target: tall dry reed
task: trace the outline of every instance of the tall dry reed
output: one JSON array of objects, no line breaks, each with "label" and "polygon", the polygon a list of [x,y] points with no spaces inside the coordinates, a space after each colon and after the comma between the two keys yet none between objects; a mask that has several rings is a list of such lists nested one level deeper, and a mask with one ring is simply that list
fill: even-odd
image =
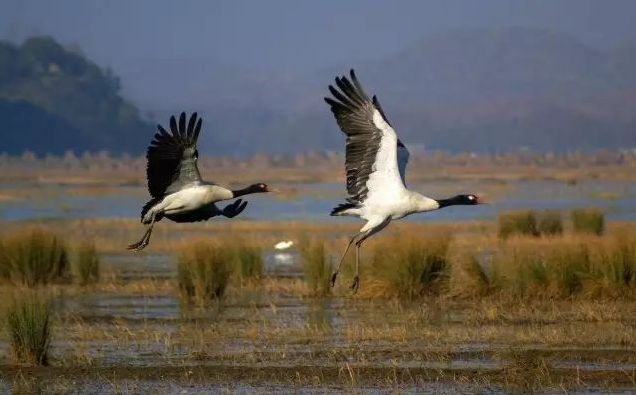
[{"label": "tall dry reed", "polygon": [[221,298],[224,294],[230,280],[230,276],[232,271],[231,256],[227,249],[219,244],[202,242],[198,242],[179,252],[177,260],[177,278],[179,290],[183,298],[189,302],[195,302],[202,304]]},{"label": "tall dry reed", "polygon": [[0,278],[16,285],[25,285],[31,287],[38,285],[67,280],[69,276],[68,251],[64,241],[53,233],[37,229],[20,232],[5,239],[0,242]]},{"label": "tall dry reed", "polygon": [[10,344],[12,356],[15,362],[33,365],[48,365],[48,353],[51,337],[51,304],[49,300],[34,293],[28,292],[16,296],[10,304],[6,313],[6,325],[10,340]]},{"label": "tall dry reed", "polygon": [[302,235],[299,239],[299,248],[305,280],[308,284],[314,295],[319,296],[327,295],[330,291],[330,286],[331,266],[328,261],[328,256],[325,247],[324,242],[318,240],[314,240]]},{"label": "tall dry reed", "polygon": [[450,236],[443,233],[438,235],[424,236],[401,235],[378,239],[373,249],[373,255],[370,267],[370,273],[376,284],[376,288],[382,295],[411,299],[424,294],[438,294],[444,291],[443,283],[444,277],[448,275],[448,253],[450,242]]},{"label": "tall dry reed", "polygon": [[99,270],[100,262],[94,243],[83,242],[75,247],[71,262],[71,266],[73,277],[76,283],[82,286],[98,282],[99,278]]}]

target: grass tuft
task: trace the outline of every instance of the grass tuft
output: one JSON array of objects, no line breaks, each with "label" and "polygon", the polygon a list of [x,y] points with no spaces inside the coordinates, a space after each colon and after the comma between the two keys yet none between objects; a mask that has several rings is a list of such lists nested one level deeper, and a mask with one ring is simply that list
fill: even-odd
[{"label": "grass tuft", "polygon": [[49,301],[34,294],[28,293],[18,296],[9,307],[6,316],[6,322],[7,328],[10,338],[10,344],[12,356],[15,362],[33,365],[48,365],[48,352],[51,334],[50,329],[51,305]]},{"label": "grass tuft", "polygon": [[537,229],[538,233],[544,236],[557,236],[563,234],[563,220],[561,212],[554,210],[546,210],[539,213],[538,218]]},{"label": "grass tuft", "polygon": [[449,290],[452,296],[457,296],[474,297],[487,294],[490,288],[490,279],[484,264],[480,263],[479,259],[472,253],[465,252],[460,254],[456,254],[452,257],[449,279]]},{"label": "grass tuft", "polygon": [[228,248],[234,264],[234,270],[241,283],[248,281],[260,280],[263,276],[264,265],[262,257],[262,252],[260,248],[256,246],[247,244],[241,241]]},{"label": "grass tuft", "polygon": [[223,246],[204,242],[198,242],[179,253],[177,261],[177,273],[178,285],[181,296],[189,302],[193,301],[202,304],[218,299],[222,297],[229,283],[231,272],[231,257]]},{"label": "grass tuft", "polygon": [[29,287],[68,279],[68,252],[64,242],[53,233],[42,230],[33,230],[19,233],[2,241],[0,252],[0,278],[15,285],[25,285]]},{"label": "grass tuft", "polygon": [[604,214],[598,209],[590,208],[584,209],[576,209],[571,211],[571,218],[574,231],[578,233],[584,233],[598,235],[603,235],[605,228]]},{"label": "grass tuft", "polygon": [[83,242],[77,246],[71,263],[72,272],[75,282],[82,286],[84,286],[98,282],[99,278],[99,259],[94,244],[86,242]]},{"label": "grass tuft", "polygon": [[330,291],[330,286],[331,266],[327,260],[327,255],[323,241],[310,240],[308,237],[302,236],[299,241],[299,248],[305,280],[308,284],[314,295],[319,296],[326,296]]},{"label": "grass tuft", "polygon": [[498,217],[498,233],[500,238],[505,239],[513,235],[525,235],[538,236],[539,234],[536,212],[529,210],[524,210],[522,211],[513,211],[500,213]]},{"label": "grass tuft", "polygon": [[524,296],[566,297],[576,294],[615,296],[633,293],[636,287],[636,238],[630,237],[595,238],[580,236],[574,236],[561,239],[537,239],[521,238],[511,239],[501,245],[499,250],[495,255],[491,269],[494,287],[502,292]]},{"label": "grass tuft", "polygon": [[447,269],[448,263],[447,255],[451,238],[445,234],[435,236],[425,237],[404,236],[394,237],[379,240],[375,247],[371,264],[371,274],[374,279],[384,284],[384,293],[388,296],[394,296],[407,299],[412,299],[426,293],[439,293],[441,289],[441,281]]}]

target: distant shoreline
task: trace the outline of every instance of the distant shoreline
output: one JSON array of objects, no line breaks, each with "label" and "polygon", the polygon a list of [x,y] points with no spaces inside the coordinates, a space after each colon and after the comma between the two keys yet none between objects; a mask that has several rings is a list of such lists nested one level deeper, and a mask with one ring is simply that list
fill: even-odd
[{"label": "distant shoreline", "polygon": [[[636,150],[610,151],[606,150],[588,153],[576,152],[559,154],[549,153],[517,153],[485,154],[463,153],[453,154],[435,151],[412,155],[409,164],[409,181],[447,180],[487,180],[500,181],[531,180],[557,180],[574,184],[582,180],[636,180]],[[145,156],[111,156],[108,152],[86,153],[80,156],[69,153],[63,156],[48,155],[40,158],[28,152],[20,156],[0,155],[0,182],[37,182],[42,184],[132,186],[145,184]],[[306,183],[311,182],[344,182],[344,154],[332,152],[321,153],[309,152],[288,156],[258,154],[248,158],[224,157],[202,157],[199,161],[201,172],[216,182],[246,182],[266,179],[272,182]]]}]

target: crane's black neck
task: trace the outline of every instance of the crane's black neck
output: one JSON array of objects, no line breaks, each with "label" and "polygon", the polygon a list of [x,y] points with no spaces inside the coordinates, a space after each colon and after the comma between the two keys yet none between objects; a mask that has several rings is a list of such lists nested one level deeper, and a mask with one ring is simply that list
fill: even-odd
[{"label": "crane's black neck", "polygon": [[459,205],[472,205],[479,204],[479,199],[474,195],[458,195],[453,197],[445,199],[435,200],[438,204],[440,209],[445,207]]},{"label": "crane's black neck", "polygon": [[266,192],[264,184],[254,184],[249,186],[242,189],[232,190],[233,198],[234,198],[250,194]]},{"label": "crane's black neck", "polygon": [[446,207],[455,205],[459,205],[458,204],[454,198],[450,198],[446,199],[436,199],[440,209]]},{"label": "crane's black neck", "polygon": [[234,198],[242,196],[249,194],[255,193],[255,191],[250,186],[242,189],[232,190],[232,193]]}]

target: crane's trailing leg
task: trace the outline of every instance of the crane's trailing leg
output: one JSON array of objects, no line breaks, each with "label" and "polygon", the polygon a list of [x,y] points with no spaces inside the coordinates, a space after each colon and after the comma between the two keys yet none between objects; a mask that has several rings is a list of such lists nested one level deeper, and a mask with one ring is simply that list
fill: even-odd
[{"label": "crane's trailing leg", "polygon": [[359,239],[355,242],[356,246],[356,265],[354,278],[351,287],[351,288],[355,294],[358,290],[359,284],[359,271],[360,249],[363,242],[371,236],[378,232],[387,226],[391,222],[391,217],[384,218],[380,217],[368,222],[361,230]]},{"label": "crane's trailing leg", "polygon": [[356,238],[362,234],[359,233],[352,237],[347,245],[347,246],[342,256],[336,269],[332,274],[330,283],[331,287],[335,287],[335,282],[341,268],[341,266],[349,249],[356,239]]},{"label": "crane's trailing leg", "polygon": [[139,242],[132,244],[127,247],[127,249],[132,250],[140,251],[142,250],[148,245],[152,231],[155,221],[156,215],[152,214],[148,228]]},{"label": "crane's trailing leg", "polygon": [[357,291],[359,286],[359,255],[361,243],[361,241],[357,241],[359,242],[356,242],[356,262],[355,273],[351,287],[352,290],[354,294],[358,292]]}]

